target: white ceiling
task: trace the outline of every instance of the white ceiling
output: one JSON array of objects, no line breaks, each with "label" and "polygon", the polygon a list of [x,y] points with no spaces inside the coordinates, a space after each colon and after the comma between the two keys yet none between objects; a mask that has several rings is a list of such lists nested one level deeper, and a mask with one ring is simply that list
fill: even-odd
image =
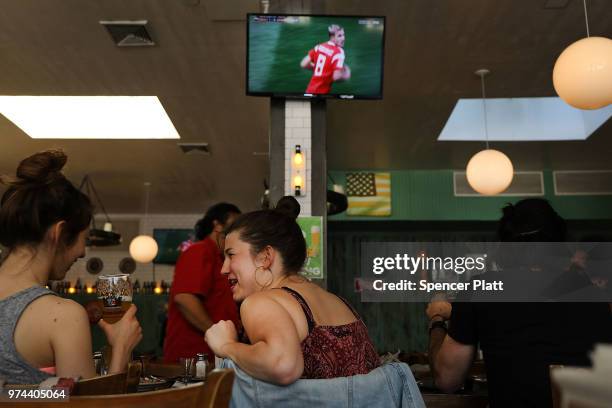
[{"label": "white ceiling", "polygon": [[[67,175],[76,182],[89,172],[109,212],[141,212],[144,181],[152,181],[151,212],[182,213],[203,212],[209,204],[221,200],[235,202],[245,210],[257,208],[268,166],[267,156],[252,153],[268,151],[269,99],[244,96],[245,32],[244,14],[259,11],[258,1],[222,0],[0,0],[0,95],[157,95],[181,136],[181,142],[209,142],[212,155],[184,155],[173,141],[124,141],[32,140],[7,120],[0,117],[0,173],[12,173],[20,159],[36,151],[50,147],[63,147],[69,155]],[[554,96],[551,80],[553,61],[565,46],[585,35],[581,1],[571,0],[561,9],[544,9],[545,1],[509,0],[432,1],[428,0],[335,0],[321,3],[329,14],[387,15],[384,97],[382,101],[329,101],[328,106],[328,165],[329,169],[381,168],[461,168],[481,144],[468,142],[440,142],[436,140],[458,98],[479,98],[480,86],[472,71],[484,66],[493,72],[487,79],[487,95],[500,98],[513,97]],[[612,126],[608,122],[585,142],[530,143],[527,150],[524,144],[499,143],[515,162],[518,170],[549,168],[612,168]],[[148,20],[155,47],[117,48],[99,20]],[[611,0],[589,0],[591,34],[612,37]],[[284,4],[272,0],[272,7]]]}]

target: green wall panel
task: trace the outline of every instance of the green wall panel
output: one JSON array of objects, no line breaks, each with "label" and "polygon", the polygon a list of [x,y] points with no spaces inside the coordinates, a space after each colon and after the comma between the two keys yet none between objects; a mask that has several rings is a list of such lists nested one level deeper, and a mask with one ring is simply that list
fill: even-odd
[{"label": "green wall panel", "polygon": [[[416,170],[412,171],[390,171],[392,178],[392,217],[362,217],[348,216],[344,213],[329,218],[330,221],[346,221],[387,220],[391,221],[406,220],[498,220],[501,214],[500,210],[506,203],[519,201],[522,197],[455,197],[453,190],[453,170]],[[552,171],[544,171],[545,197],[562,216],[567,219],[612,219],[612,196],[554,196],[552,176]],[[330,175],[337,184],[345,185],[345,171],[331,171]]]}]

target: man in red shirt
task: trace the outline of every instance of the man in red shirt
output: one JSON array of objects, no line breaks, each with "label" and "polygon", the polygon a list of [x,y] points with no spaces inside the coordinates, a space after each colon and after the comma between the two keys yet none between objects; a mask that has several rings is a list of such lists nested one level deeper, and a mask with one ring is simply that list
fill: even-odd
[{"label": "man in red shirt", "polygon": [[340,25],[333,24],[328,27],[329,41],[316,45],[302,60],[300,64],[302,68],[314,71],[305,93],[310,94],[330,94],[332,83],[350,79],[351,73],[349,67],[344,64],[345,56],[343,48],[345,41],[345,35],[344,30]]},{"label": "man in red shirt", "polygon": [[196,238],[202,239],[191,245],[180,255],[176,265],[169,300],[168,320],[164,345],[164,362],[175,363],[182,357],[194,357],[198,353],[207,353],[210,361],[214,361],[214,356],[204,339],[204,334],[209,327],[221,320],[231,320],[237,325],[239,321],[238,307],[233,300],[231,291],[227,278],[220,273],[223,262],[224,237],[222,231],[241,212],[236,206],[226,203],[220,203],[210,207],[203,219],[196,224]]}]

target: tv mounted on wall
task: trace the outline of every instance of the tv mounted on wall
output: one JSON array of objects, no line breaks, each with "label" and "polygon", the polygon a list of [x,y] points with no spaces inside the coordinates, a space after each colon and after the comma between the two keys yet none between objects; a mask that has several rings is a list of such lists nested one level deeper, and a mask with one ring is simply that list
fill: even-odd
[{"label": "tv mounted on wall", "polygon": [[179,257],[180,253],[184,251],[194,240],[194,233],[193,229],[153,229],[153,237],[158,244],[159,249],[156,258],[152,261],[156,264],[161,264],[174,265]]},{"label": "tv mounted on wall", "polygon": [[385,17],[317,15],[291,15],[247,14],[247,66],[246,90],[248,95],[310,98],[315,97],[333,97],[351,99],[382,99],[385,26]]}]

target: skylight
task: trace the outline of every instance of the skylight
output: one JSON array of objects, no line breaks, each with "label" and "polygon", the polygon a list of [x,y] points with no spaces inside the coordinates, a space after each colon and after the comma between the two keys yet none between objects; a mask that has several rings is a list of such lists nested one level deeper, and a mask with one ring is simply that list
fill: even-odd
[{"label": "skylight", "polygon": [[[555,97],[540,97],[538,98],[503,98],[486,100],[487,110],[488,133],[490,141],[554,141],[585,140],[612,116],[612,105],[594,111],[579,110],[568,105],[559,98]],[[438,138],[439,141],[485,141],[482,99],[459,99]]]},{"label": "skylight", "polygon": [[33,139],[180,139],[179,135],[163,107],[157,96],[0,96],[0,113],[12,122]]}]

